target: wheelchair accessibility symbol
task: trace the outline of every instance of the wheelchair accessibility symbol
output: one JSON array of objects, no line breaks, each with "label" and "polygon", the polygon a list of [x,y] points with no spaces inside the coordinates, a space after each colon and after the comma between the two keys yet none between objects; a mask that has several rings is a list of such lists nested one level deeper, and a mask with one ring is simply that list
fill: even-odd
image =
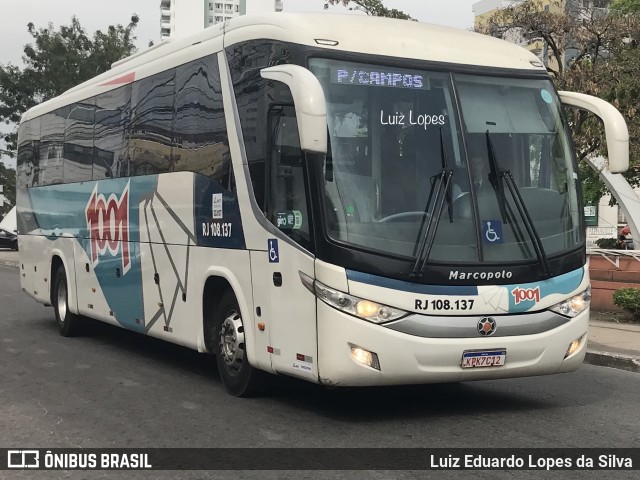
[{"label": "wheelchair accessibility symbol", "polygon": [[483,241],[490,243],[496,243],[500,244],[503,243],[502,226],[502,222],[498,220],[487,220],[482,222],[482,227]]},{"label": "wheelchair accessibility symbol", "polygon": [[279,255],[278,240],[276,239],[268,239],[268,253],[269,263],[279,263]]}]

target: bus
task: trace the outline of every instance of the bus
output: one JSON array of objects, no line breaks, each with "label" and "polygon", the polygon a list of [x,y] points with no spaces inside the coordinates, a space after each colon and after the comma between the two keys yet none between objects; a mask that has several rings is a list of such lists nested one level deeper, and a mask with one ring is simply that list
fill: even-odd
[{"label": "bus", "polygon": [[563,104],[594,113],[605,123],[610,171],[619,173],[628,167],[628,130],[620,113],[605,101],[579,93],[556,91],[540,59],[519,46],[475,33],[409,21],[346,15],[280,14],[238,17],[184,39],[167,41],[114,64],[109,71],[25,112],[19,128],[18,171],[18,217],[22,289],[41,303],[52,306],[62,336],[76,335],[88,317],[214,355],[222,381],[233,396],[254,395],[269,382],[269,374],[287,375],[326,386],[363,386],[455,382],[560,373],[577,370],[585,355],[590,299],[582,199],[576,159]]}]

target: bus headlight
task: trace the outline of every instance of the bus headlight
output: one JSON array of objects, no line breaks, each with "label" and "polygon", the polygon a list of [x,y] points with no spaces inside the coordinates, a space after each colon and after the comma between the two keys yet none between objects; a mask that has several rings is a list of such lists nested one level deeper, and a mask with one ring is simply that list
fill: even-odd
[{"label": "bus headlight", "polygon": [[356,297],[331,288],[317,281],[313,281],[313,293],[320,299],[332,307],[349,314],[377,324],[396,320],[408,315],[408,312],[368,300]]},{"label": "bus headlight", "polygon": [[591,298],[591,288],[589,287],[584,291],[570,298],[551,307],[550,310],[565,316],[574,317],[589,307]]}]

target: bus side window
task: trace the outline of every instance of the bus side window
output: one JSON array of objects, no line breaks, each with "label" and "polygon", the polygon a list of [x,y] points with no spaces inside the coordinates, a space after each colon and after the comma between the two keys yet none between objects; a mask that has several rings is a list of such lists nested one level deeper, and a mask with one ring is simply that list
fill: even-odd
[{"label": "bus side window", "polygon": [[270,134],[269,161],[269,177],[267,211],[267,219],[283,232],[305,248],[311,249],[311,237],[309,215],[307,204],[304,157],[301,149],[294,106],[272,105],[268,114],[268,125]]},{"label": "bus side window", "polygon": [[252,189],[257,206],[262,212],[267,213],[268,164],[269,142],[270,133],[267,127],[267,113],[271,104],[286,104],[291,102],[290,92],[286,89],[289,98],[285,100],[278,97],[283,90],[277,83],[261,78],[260,69],[270,66],[292,62],[292,53],[286,44],[276,41],[266,41],[261,39],[248,41],[234,46],[226,50],[242,129],[242,136],[246,154]]},{"label": "bus side window", "polygon": [[218,183],[225,189],[232,190],[231,165],[223,106],[218,60],[214,54],[177,67],[176,72],[176,88],[173,131],[174,135],[173,158],[173,171],[187,170],[205,175]]},{"label": "bus side window", "polygon": [[38,184],[38,177],[40,158],[40,138],[41,118],[35,118],[20,124],[19,131],[19,140],[17,162],[17,184],[18,190],[25,189]]},{"label": "bus side window", "polygon": [[93,159],[93,180],[99,180],[110,178],[127,177],[129,171],[128,142],[130,126],[131,102],[131,94],[132,86],[129,84],[101,94],[96,97],[96,104]]},{"label": "bus side window", "polygon": [[172,146],[175,86],[175,68],[143,79],[133,84],[132,95],[131,135],[129,140],[130,166],[129,176],[169,172],[173,170]]},{"label": "bus side window", "polygon": [[63,155],[64,159],[63,178],[65,183],[92,181],[92,172],[94,141],[95,105],[95,97],[71,105],[66,118],[64,136]]},{"label": "bus side window", "polygon": [[41,117],[41,132],[40,155],[40,162],[38,174],[38,182],[33,184],[38,186],[63,183],[64,141],[65,125],[70,107],[66,106],[46,114]]}]

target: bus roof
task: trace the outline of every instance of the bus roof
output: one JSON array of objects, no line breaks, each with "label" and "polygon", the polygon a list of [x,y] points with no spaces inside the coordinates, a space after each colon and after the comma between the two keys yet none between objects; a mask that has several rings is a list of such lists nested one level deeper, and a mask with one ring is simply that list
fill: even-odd
[{"label": "bus roof", "polygon": [[503,69],[546,71],[537,57],[526,49],[506,41],[468,31],[418,22],[361,15],[333,14],[270,13],[272,14],[240,16],[208,28],[190,37],[164,42],[113,64],[110,70],[71,89],[60,96],[34,107],[23,115],[22,121],[41,115],[64,105],[84,99],[191,60],[191,55],[185,60],[186,51],[195,47],[205,55],[208,47],[208,54],[221,50],[223,37],[226,46],[254,39],[269,39],[306,45],[333,51],[343,51],[422,60],[471,66],[491,67]]},{"label": "bus roof", "polygon": [[[240,16],[229,21],[226,28],[225,45],[240,42],[252,30],[259,33],[262,28],[271,33],[278,28],[284,30],[279,36],[291,42],[321,47],[315,40],[331,40],[340,42],[336,47],[326,46],[328,50],[350,51],[354,52],[458,64],[533,70],[531,61],[540,62],[534,54],[515,44],[488,36],[465,30],[419,22],[362,15],[338,14],[292,14],[278,13],[261,16]],[[272,38],[264,36],[254,34],[253,38]]]}]

